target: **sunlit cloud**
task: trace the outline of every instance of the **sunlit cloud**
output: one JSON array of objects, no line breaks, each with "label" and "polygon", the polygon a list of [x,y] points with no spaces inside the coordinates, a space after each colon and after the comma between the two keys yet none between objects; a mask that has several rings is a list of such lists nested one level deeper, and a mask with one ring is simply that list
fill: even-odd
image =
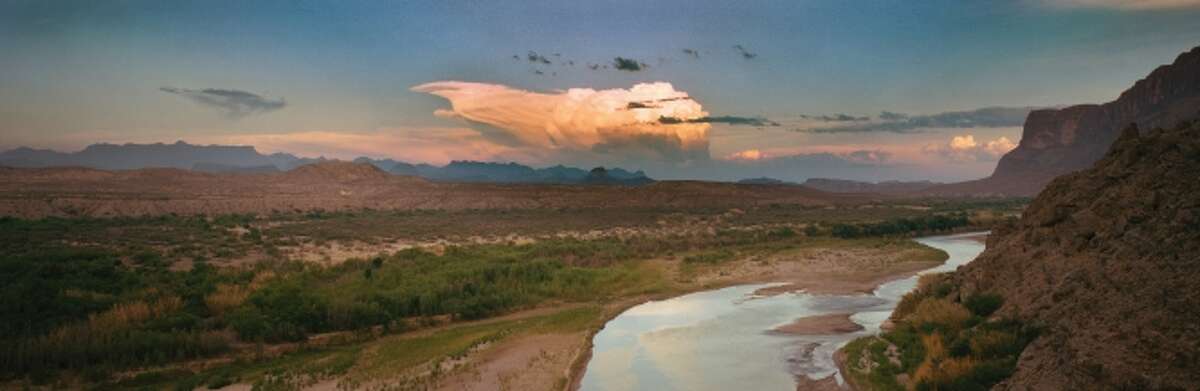
[{"label": "sunlit cloud", "polygon": [[947,144],[928,144],[922,149],[925,153],[937,156],[953,162],[992,161],[998,160],[1002,156],[1016,147],[1015,143],[1006,137],[1000,137],[994,140],[983,142],[976,141],[973,135],[954,136]]},{"label": "sunlit cloud", "polygon": [[[434,114],[446,118],[455,118],[487,126],[477,129],[485,138],[516,148],[529,148],[550,151],[581,151],[616,156],[629,156],[673,161],[708,160],[708,124],[689,121],[708,117],[702,106],[685,92],[675,90],[671,83],[661,82],[637,84],[628,89],[606,89],[576,88],[548,93],[528,91],[496,84],[449,81],[439,81],[415,86],[411,90],[441,96],[450,102],[450,109],[438,109]],[[664,117],[680,119],[679,123],[664,124],[659,121]]]},{"label": "sunlit cloud", "polygon": [[853,165],[885,165],[891,163],[893,154],[887,151],[875,149],[868,150],[862,149],[849,150],[830,148],[825,150],[811,149],[803,152],[767,151],[756,149],[748,149],[729,154],[723,157],[722,160],[737,163],[763,163],[775,161],[821,159],[831,161],[836,161]]},{"label": "sunlit cloud", "polygon": [[757,149],[751,149],[749,150],[745,150],[733,153],[725,157],[725,160],[742,161],[755,161],[763,159],[769,157],[769,155]]}]

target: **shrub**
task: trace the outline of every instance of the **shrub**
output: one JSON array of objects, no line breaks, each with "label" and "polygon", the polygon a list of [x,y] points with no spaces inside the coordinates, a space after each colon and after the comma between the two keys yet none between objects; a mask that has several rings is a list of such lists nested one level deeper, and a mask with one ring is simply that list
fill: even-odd
[{"label": "shrub", "polygon": [[976,294],[967,298],[964,304],[975,316],[986,317],[990,315],[1000,308],[1003,303],[1003,299],[1001,296],[994,294]]},{"label": "shrub", "polygon": [[971,317],[967,309],[958,304],[945,299],[928,298],[922,301],[917,305],[915,311],[906,318],[910,322],[921,330],[942,330],[946,332],[958,332]]}]

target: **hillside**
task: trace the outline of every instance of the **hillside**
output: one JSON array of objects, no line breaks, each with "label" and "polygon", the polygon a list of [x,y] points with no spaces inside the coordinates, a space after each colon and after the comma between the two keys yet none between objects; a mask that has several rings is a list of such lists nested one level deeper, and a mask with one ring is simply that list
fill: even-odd
[{"label": "hillside", "polygon": [[[1028,207],[1020,220],[992,231],[986,250],[972,262],[947,275],[922,277],[920,288],[905,297],[892,315],[893,327],[879,337],[864,338],[847,345],[845,363],[851,381],[863,389],[897,389],[905,386],[928,389],[1062,390],[1200,390],[1200,291],[1195,288],[1200,275],[1200,180],[1200,124],[1140,133],[1132,126],[1123,131],[1107,155],[1092,168],[1055,179]],[[887,357],[901,357],[894,366]]]},{"label": "hillside", "polygon": [[962,297],[977,292],[999,293],[1006,301],[998,313],[1042,325],[1046,331],[1025,350],[1011,379],[1000,385],[999,389],[1080,389],[1084,386],[1133,389],[1195,389],[1200,387],[1200,294],[1195,286],[1200,276],[1200,184],[1195,173],[1200,172],[1200,124],[1169,131],[1151,131],[1139,136],[1136,128],[1126,129],[1105,157],[1091,169],[1054,180],[1031,204],[1017,225],[994,234],[985,253],[954,276]]},{"label": "hillside", "polygon": [[1006,195],[1033,196],[1055,177],[1089,167],[1103,155],[1125,126],[1133,122],[1143,129],[1174,126],[1181,122],[1200,117],[1200,46],[1180,55],[1172,64],[1160,66],[1143,79],[1138,81],[1115,100],[1104,104],[1077,105],[1060,109],[1037,110],[1030,113],[1026,120],[1019,145],[1001,158],[993,174],[987,178],[935,187],[923,192],[928,195]]}]

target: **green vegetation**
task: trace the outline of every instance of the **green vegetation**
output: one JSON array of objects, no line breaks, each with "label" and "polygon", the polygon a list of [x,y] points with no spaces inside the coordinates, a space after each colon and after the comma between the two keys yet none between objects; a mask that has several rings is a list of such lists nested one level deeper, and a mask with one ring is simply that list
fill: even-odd
[{"label": "green vegetation", "polygon": [[840,238],[850,238],[897,235],[916,235],[947,232],[957,228],[971,226],[971,221],[965,213],[956,213],[954,214],[939,214],[909,218],[901,218],[877,222],[870,222],[851,224],[840,223],[832,226],[830,234]]},{"label": "green vegetation", "polygon": [[[893,319],[898,319],[895,328],[876,337],[861,338],[851,342],[844,348],[850,368],[849,374],[860,387],[872,390],[986,390],[1011,374],[1024,347],[1037,336],[1037,328],[1009,319],[987,318],[1002,306],[1003,298],[994,294],[976,294],[959,303],[949,294],[957,288],[938,275],[923,278],[919,288],[905,297],[894,313]],[[903,374],[908,381],[902,385],[899,376]]]},{"label": "green vegetation", "polygon": [[[270,215],[176,216],[26,220],[0,217],[0,313],[0,381],[22,380],[38,383],[74,378],[88,384],[115,382],[129,388],[163,386],[163,379],[187,379],[173,384],[183,387],[215,386],[232,382],[261,381],[261,389],[286,388],[321,377],[338,376],[359,370],[367,339],[373,342],[370,354],[389,354],[403,366],[451,356],[480,342],[542,327],[584,327],[602,318],[595,305],[635,295],[675,292],[687,279],[668,278],[659,259],[676,260],[690,272],[703,272],[738,260],[779,252],[831,246],[896,246],[904,240],[898,237],[846,240],[828,234],[833,224],[873,224],[878,218],[915,220],[931,212],[898,205],[863,209],[835,209],[793,206],[772,206],[747,210],[681,210],[661,209],[541,211],[368,211],[284,213]],[[322,264],[288,260],[281,249],[335,242],[392,243],[403,240],[447,240],[451,243],[469,243],[468,236],[512,232],[523,236],[572,230],[582,232],[613,227],[646,228],[646,232],[588,239],[545,236],[530,243],[448,244]],[[567,303],[584,304],[589,310],[492,329],[441,331],[427,337],[454,340],[397,339],[403,331],[489,318],[527,308]],[[196,373],[170,365],[217,356],[236,359],[235,363]],[[336,336],[336,343],[312,346],[312,336],[325,333]],[[281,357],[262,352],[282,347],[297,348]],[[374,349],[374,344],[395,342],[398,350]],[[110,380],[112,374],[133,370],[137,374]],[[970,308],[988,308],[984,299]]]}]

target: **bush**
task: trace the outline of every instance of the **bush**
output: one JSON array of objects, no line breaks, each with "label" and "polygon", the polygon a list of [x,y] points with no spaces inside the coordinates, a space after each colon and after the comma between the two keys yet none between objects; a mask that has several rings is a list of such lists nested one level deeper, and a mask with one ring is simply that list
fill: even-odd
[{"label": "bush", "polygon": [[986,317],[990,315],[1000,308],[1003,303],[1003,299],[1001,296],[994,294],[976,294],[967,298],[964,304],[975,316]]}]

